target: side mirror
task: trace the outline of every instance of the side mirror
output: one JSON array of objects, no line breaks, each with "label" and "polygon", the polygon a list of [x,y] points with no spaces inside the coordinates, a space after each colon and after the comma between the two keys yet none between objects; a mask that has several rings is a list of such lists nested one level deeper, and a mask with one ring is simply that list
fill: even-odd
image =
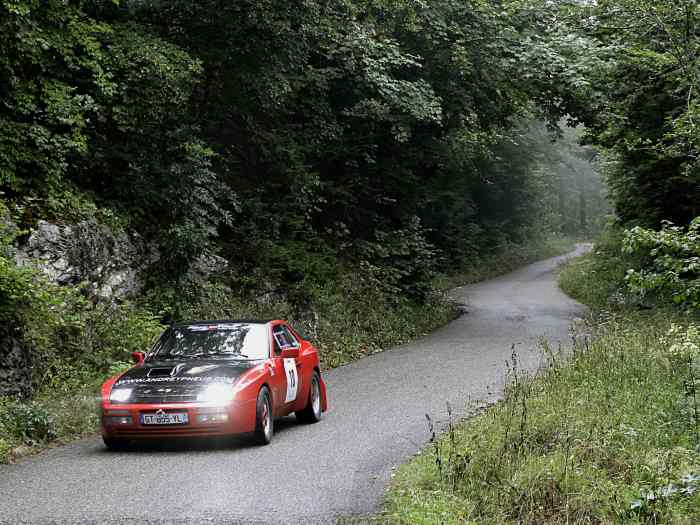
[{"label": "side mirror", "polygon": [[132,352],[131,356],[135,363],[138,364],[142,364],[145,360],[145,354],[142,352],[135,351],[137,352]]},{"label": "side mirror", "polygon": [[284,359],[285,358],[294,358],[294,359],[299,357],[299,349],[297,348],[287,348],[281,351],[280,357]]}]

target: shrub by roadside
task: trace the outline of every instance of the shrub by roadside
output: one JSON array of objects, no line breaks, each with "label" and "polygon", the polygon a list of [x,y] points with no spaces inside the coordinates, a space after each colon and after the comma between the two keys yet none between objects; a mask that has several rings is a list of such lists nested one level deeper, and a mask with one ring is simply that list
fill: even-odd
[{"label": "shrub by roadside", "polygon": [[422,453],[400,469],[386,499],[385,518],[393,524],[553,524],[616,523],[647,524],[668,523],[685,524],[700,523],[700,396],[696,391],[700,383],[700,339],[697,315],[662,305],[653,308],[624,293],[623,277],[633,261],[620,259],[621,234],[608,232],[592,253],[565,267],[560,278],[565,291],[594,307],[590,338],[579,339],[567,358],[544,347],[550,365],[532,380],[511,373],[504,400],[473,419],[453,425]]}]

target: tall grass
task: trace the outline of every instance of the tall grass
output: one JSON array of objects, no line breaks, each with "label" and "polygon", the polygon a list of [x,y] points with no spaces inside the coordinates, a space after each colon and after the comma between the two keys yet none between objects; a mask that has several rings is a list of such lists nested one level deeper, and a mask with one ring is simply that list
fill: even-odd
[{"label": "tall grass", "polygon": [[[449,429],[447,435],[434,442],[427,451],[401,469],[387,499],[387,514],[393,522],[409,524],[493,523],[551,524],[626,523],[700,523],[700,499],[695,476],[700,475],[700,453],[697,428],[698,399],[686,388],[697,380],[697,363],[674,359],[665,338],[670,326],[667,312],[628,319],[612,317],[598,327],[592,339],[578,339],[567,365],[559,352],[548,351],[550,366],[532,381],[512,372],[504,400],[479,417]],[[670,486],[676,490],[667,495]]]},{"label": "tall grass", "polygon": [[613,311],[618,311],[627,306],[632,299],[626,291],[624,280],[627,268],[634,266],[636,261],[629,257],[623,258],[621,249],[622,235],[621,231],[615,228],[608,228],[596,240],[593,250],[587,254],[567,264],[560,273],[559,284],[563,291],[580,302],[589,306],[598,312]]},{"label": "tall grass", "polygon": [[592,254],[565,267],[560,280],[567,291],[595,308],[596,315],[584,331],[575,337],[569,349],[552,349],[542,344],[549,364],[532,379],[521,375],[514,355],[504,399],[480,415],[460,424],[454,423],[422,453],[399,470],[387,497],[384,518],[394,524],[589,524],[610,523],[643,524],[700,524],[700,393],[700,338],[695,317],[667,308],[643,309],[623,296],[621,284],[625,264],[616,255],[614,238],[608,247],[601,243]]}]

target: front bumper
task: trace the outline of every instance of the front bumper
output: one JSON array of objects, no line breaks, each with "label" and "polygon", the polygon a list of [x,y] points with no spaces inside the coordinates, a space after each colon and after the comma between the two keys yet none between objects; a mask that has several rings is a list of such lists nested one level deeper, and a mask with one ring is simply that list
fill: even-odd
[{"label": "front bumper", "polygon": [[[115,439],[134,439],[168,437],[226,436],[251,432],[255,430],[256,406],[255,400],[240,401],[236,400],[223,406],[204,403],[123,404],[101,403],[101,430],[104,437]],[[161,409],[166,413],[187,413],[188,423],[160,425],[147,425],[142,423],[142,414],[153,414]]]}]

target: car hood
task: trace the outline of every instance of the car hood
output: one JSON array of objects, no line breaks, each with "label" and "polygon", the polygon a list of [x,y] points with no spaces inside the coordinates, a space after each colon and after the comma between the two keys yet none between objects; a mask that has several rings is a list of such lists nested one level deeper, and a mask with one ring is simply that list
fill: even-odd
[{"label": "car hood", "polygon": [[162,383],[187,384],[204,384],[214,382],[233,383],[241,376],[263,362],[259,360],[223,361],[219,360],[213,361],[199,360],[165,361],[149,361],[128,371],[121,376],[115,384],[115,386]]}]

